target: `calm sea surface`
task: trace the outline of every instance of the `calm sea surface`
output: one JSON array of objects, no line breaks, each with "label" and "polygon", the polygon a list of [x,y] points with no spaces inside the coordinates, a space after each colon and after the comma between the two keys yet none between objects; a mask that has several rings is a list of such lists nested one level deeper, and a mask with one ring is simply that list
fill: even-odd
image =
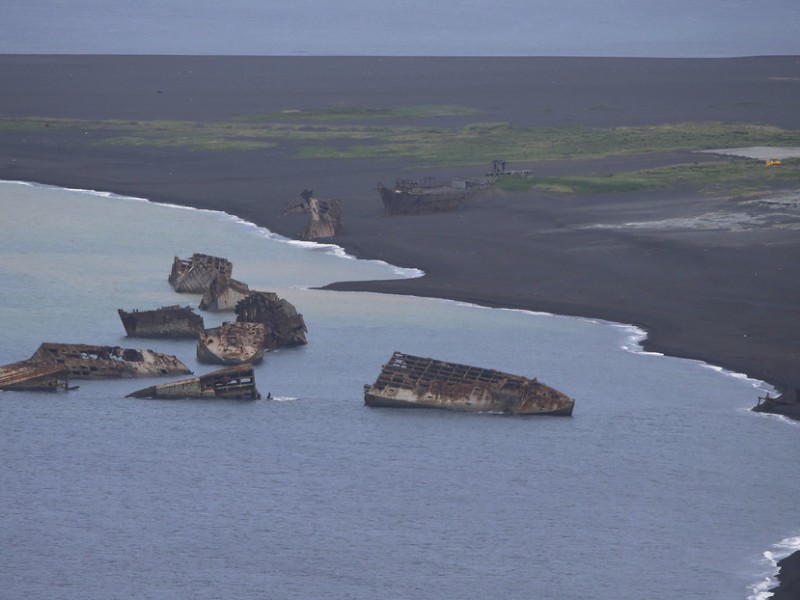
[{"label": "calm sea surface", "polygon": [[[199,374],[213,369],[195,362],[193,343],[126,339],[115,309],[151,308],[178,303],[196,306],[199,296],[175,294],[166,281],[173,257],[203,252],[231,258],[236,278],[287,298],[306,316],[309,345],[270,353],[255,372],[260,390],[276,399],[251,402],[131,400],[123,396],[160,380],[81,381],[77,392],[51,394],[0,392],[0,598],[287,598],[617,599],[622,598],[730,600],[763,597],[777,557],[800,545],[797,505],[800,481],[793,476],[800,447],[797,424],[747,411],[767,386],[698,363],[636,352],[637,333],[631,327],[515,311],[482,309],[439,300],[310,290],[329,281],[411,276],[383,263],[351,260],[329,247],[293,244],[223,214],[182,209],[106,195],[2,182],[0,186],[0,364],[28,358],[42,341],[108,344],[151,348],[176,354]],[[573,418],[531,418],[363,407],[363,384],[371,382],[394,350],[535,376],[577,398]],[[229,317],[204,313],[207,327]]]},{"label": "calm sea surface", "polygon": [[771,0],[768,4],[751,0],[599,0],[592,2],[572,0],[524,0],[433,2],[426,0],[405,0],[401,2],[368,2],[364,0],[294,0],[290,2],[266,2],[262,0],[229,0],[224,3],[206,0],[13,0],[4,2],[0,28],[0,53],[112,54],[333,55],[418,56],[612,56],[703,57],[799,54],[800,3],[795,0]]}]

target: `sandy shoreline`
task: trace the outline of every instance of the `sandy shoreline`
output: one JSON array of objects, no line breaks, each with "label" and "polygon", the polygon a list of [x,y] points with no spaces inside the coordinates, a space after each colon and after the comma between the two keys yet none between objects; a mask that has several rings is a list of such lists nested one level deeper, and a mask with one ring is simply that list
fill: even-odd
[{"label": "sandy shoreline", "polygon": [[[104,132],[53,129],[38,131],[0,131],[0,178],[107,191],[181,205],[225,211],[292,238],[303,229],[303,217],[282,214],[287,201],[304,188],[342,200],[344,233],[333,241],[353,255],[421,269],[427,274],[421,279],[336,284],[330,288],[442,297],[490,306],[536,310],[633,324],[648,331],[645,349],[704,361],[777,385],[791,402],[777,411],[800,419],[793,391],[800,386],[800,260],[800,214],[768,203],[695,189],[566,198],[543,194],[508,194],[493,190],[475,196],[457,213],[423,217],[385,218],[375,187],[379,181],[390,185],[398,177],[423,177],[432,173],[401,160],[298,160],[290,143],[253,151],[215,152],[172,147],[97,145]],[[3,55],[0,64],[0,118],[31,117],[138,120],[179,119],[201,122],[290,109],[313,109],[339,104],[370,107],[405,105],[459,105],[481,110],[481,121],[504,121],[523,127],[614,126],[706,121],[758,123],[800,130],[800,58],[680,59],[197,57]],[[668,153],[602,160],[553,161],[524,165],[539,174],[600,174],[712,159],[706,154]],[[438,179],[481,174],[484,166],[434,171]],[[424,123],[449,127],[472,121],[449,118]]]},{"label": "sandy shoreline", "polygon": [[[98,146],[102,131],[46,130],[39,132],[4,131],[0,139],[0,178],[110,191],[191,206],[224,210],[292,238],[302,230],[302,218],[282,215],[287,200],[304,188],[342,200],[345,231],[335,242],[357,256],[423,269],[428,275],[420,280],[343,284],[331,287],[444,297],[484,304],[591,317],[637,325],[648,331],[647,349],[701,360],[766,381],[791,394],[800,386],[800,331],[797,257],[800,244],[797,223],[780,222],[775,210],[749,201],[688,189],[661,192],[563,198],[536,194],[514,195],[491,192],[474,197],[458,214],[385,219],[375,186],[402,177],[423,177],[432,173],[399,160],[297,160],[289,144],[250,152],[209,152],[178,147]],[[0,57],[0,113],[4,117],[40,116],[81,118],[213,120],[263,112],[337,105],[373,106],[456,104],[480,110],[489,119],[524,126],[629,125],[701,120],[762,123],[800,129],[800,116],[793,101],[800,88],[800,61],[795,57],[727,59],[450,59],[217,57],[9,56]],[[543,175],[607,173],[714,158],[704,154],[674,153],[581,161],[550,161],[526,166]],[[437,178],[482,174],[483,166],[435,171]],[[798,417],[797,406],[786,405],[782,412]],[[442,126],[458,125],[458,119],[441,118]],[[701,217],[707,226],[686,225]]]}]

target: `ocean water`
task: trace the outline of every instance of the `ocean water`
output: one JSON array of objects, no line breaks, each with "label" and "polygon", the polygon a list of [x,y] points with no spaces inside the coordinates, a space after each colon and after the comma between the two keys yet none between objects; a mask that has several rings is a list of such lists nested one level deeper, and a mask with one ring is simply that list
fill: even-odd
[{"label": "ocean water", "polygon": [[[6,182],[0,186],[0,364],[27,358],[42,341],[109,344],[151,348],[176,354],[199,374],[214,368],[196,363],[193,342],[126,339],[115,309],[150,308],[177,303],[197,306],[199,296],[175,294],[166,281],[173,257],[202,251],[232,259],[236,278],[289,299],[306,316],[309,345],[270,353],[256,370],[258,388],[275,399],[250,402],[132,400],[124,395],[161,380],[81,381],[79,390],[53,394],[0,392],[0,598],[373,598],[704,599],[767,598],[776,559],[800,547],[796,507],[800,481],[792,476],[800,446],[797,423],[748,411],[767,385],[704,364],[639,352],[640,332],[629,326],[517,311],[488,309],[441,300],[312,290],[334,280],[419,276],[383,263],[352,260],[331,246],[291,243],[225,214],[157,205],[131,198]],[[577,399],[573,418],[534,418],[366,408],[362,386],[373,381],[394,349],[537,377]],[[227,317],[202,313],[209,327]]]},{"label": "ocean water", "polygon": [[421,56],[603,56],[704,57],[800,54],[797,26],[800,21],[800,4],[793,0],[773,0],[768,4],[746,0],[674,0],[668,3],[652,0],[624,0],[589,2],[570,0],[523,0],[439,2],[420,0],[386,3],[357,0],[301,0],[280,3],[257,0],[230,0],[224,4],[207,0],[74,0],[14,0],[3,3],[3,17],[0,21],[0,53],[113,54],[334,55]]}]

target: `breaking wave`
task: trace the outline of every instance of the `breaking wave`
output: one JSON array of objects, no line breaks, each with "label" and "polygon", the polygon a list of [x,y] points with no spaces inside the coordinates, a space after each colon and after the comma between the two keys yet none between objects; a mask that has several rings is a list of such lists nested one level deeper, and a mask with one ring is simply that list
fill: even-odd
[{"label": "breaking wave", "polygon": [[778,583],[776,576],[779,572],[778,562],[797,551],[800,551],[800,536],[792,536],[784,539],[773,545],[771,549],[764,551],[762,560],[760,561],[765,568],[764,578],[749,587],[750,593],[747,600],[766,600],[773,596],[771,589],[775,587]]}]

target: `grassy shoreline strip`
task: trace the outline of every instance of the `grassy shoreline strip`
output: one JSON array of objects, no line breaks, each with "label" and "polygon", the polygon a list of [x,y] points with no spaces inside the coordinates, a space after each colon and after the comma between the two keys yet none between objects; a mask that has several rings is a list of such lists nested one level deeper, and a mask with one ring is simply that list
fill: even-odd
[{"label": "grassy shoreline strip", "polygon": [[500,177],[495,186],[507,191],[538,191],[560,194],[597,194],[642,191],[673,188],[686,186],[716,192],[721,185],[729,192],[743,194],[764,189],[770,186],[800,185],[800,160],[786,161],[779,167],[766,167],[763,162],[751,160],[722,160],[710,162],[673,165],[659,168],[592,176],[546,177]]},{"label": "grassy shoreline strip", "polygon": [[[767,145],[800,147],[800,132],[766,125],[712,122],[696,122],[634,127],[593,128],[578,126],[551,128],[518,128],[505,123],[481,122],[458,127],[430,126],[417,122],[399,124],[376,124],[373,117],[364,117],[361,110],[400,118],[401,109],[357,109],[350,107],[343,111],[300,111],[279,119],[274,113],[226,121],[202,122],[158,120],[146,121],[51,119],[39,117],[0,120],[0,131],[34,132],[52,130],[98,131],[97,144],[116,146],[176,146],[199,150],[246,151],[271,147],[281,142],[294,142],[294,157],[300,159],[383,158],[405,158],[427,166],[461,166],[484,165],[497,158],[518,163],[556,159],[594,158],[659,152]],[[408,120],[439,111],[452,115],[458,113],[457,107],[409,107]]]}]

